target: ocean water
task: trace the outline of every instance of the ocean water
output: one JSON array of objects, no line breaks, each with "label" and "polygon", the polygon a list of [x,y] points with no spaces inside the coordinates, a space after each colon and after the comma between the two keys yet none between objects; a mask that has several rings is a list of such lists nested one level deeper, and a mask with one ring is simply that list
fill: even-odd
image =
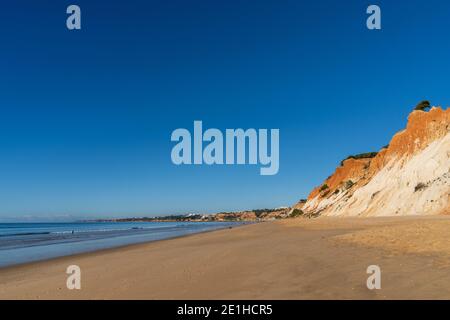
[{"label": "ocean water", "polygon": [[196,233],[230,227],[241,223],[231,222],[81,222],[77,223],[0,223],[0,267],[64,256],[137,243],[166,239]]}]

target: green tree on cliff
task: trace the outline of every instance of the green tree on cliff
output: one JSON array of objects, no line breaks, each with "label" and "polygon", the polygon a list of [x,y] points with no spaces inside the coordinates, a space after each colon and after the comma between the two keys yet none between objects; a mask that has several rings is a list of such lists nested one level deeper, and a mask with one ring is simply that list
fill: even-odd
[{"label": "green tree on cliff", "polygon": [[429,101],[427,100],[423,100],[425,101],[422,101],[418,104],[416,106],[414,110],[418,110],[425,111],[425,109],[427,109],[431,107],[431,105]]}]

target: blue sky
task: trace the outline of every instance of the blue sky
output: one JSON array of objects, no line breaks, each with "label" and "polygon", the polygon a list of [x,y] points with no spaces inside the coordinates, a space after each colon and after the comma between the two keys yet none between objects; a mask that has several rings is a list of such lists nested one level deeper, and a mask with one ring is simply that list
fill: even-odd
[{"label": "blue sky", "polygon": [[[153,1],[30,1],[5,2],[0,12],[0,219],[136,216],[191,212],[209,212],[283,206],[293,204],[332,173],[341,160],[350,154],[373,151],[388,143],[392,134],[405,127],[407,115],[417,102],[424,99],[446,107],[450,100],[448,86],[450,46],[450,3],[444,0],[378,1],[237,1],[175,0]],[[171,161],[171,132],[178,127],[192,129],[193,120],[201,120],[206,128],[280,128],[280,172],[274,176],[259,176],[259,166],[174,166]],[[68,31],[65,26],[66,6],[77,3],[82,9],[82,31]],[[369,4],[378,4],[382,11],[382,31],[371,31],[366,28],[366,9]]]}]

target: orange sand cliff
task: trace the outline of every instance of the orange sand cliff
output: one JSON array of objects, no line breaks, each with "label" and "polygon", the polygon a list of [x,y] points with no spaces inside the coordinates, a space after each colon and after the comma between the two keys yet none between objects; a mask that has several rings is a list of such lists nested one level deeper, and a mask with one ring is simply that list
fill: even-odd
[{"label": "orange sand cliff", "polygon": [[374,158],[348,159],[336,169],[335,173],[325,180],[323,184],[313,189],[309,195],[307,203],[297,204],[293,208],[300,208],[309,215],[333,215],[374,216],[438,214],[449,214],[450,174],[450,110],[433,107],[429,112],[419,111],[414,111],[409,115],[406,129],[395,134],[388,147],[382,149]]}]

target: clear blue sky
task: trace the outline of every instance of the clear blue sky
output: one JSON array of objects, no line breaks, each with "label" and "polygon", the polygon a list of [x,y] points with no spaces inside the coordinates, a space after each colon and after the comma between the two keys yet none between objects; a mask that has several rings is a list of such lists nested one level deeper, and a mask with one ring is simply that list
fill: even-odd
[{"label": "clear blue sky", "polygon": [[[292,205],[325,179],[347,155],[376,150],[388,143],[391,136],[405,126],[408,113],[422,99],[447,106],[450,101],[448,82],[450,74],[450,3],[446,1],[344,1],[340,0],[290,1],[211,1],[207,0],[121,1],[28,1],[2,2],[0,14],[0,219],[23,218],[136,216],[191,212],[210,212]],[[274,176],[259,176],[259,166],[173,166],[170,157],[172,131],[177,128],[192,128],[193,120],[202,120],[205,127],[224,128],[280,128],[280,172]],[[77,3],[82,9],[82,31],[68,31],[65,26],[66,6]],[[365,25],[368,4],[379,4],[382,10],[382,31],[369,31]]]}]

